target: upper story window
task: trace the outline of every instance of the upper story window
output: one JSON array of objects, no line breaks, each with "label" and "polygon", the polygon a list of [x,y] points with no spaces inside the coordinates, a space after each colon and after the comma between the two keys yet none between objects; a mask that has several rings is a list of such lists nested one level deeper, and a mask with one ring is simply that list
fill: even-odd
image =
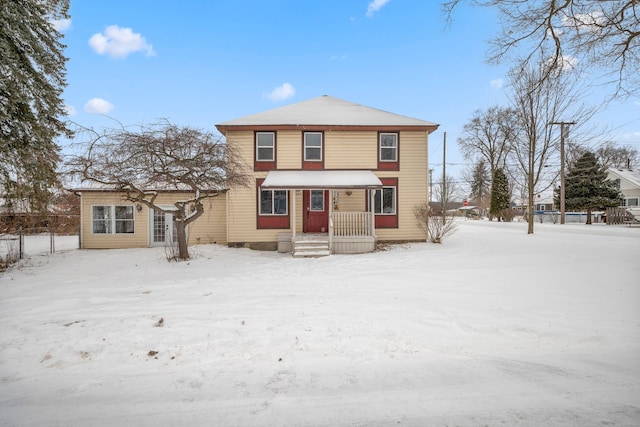
[{"label": "upper story window", "polygon": [[380,162],[398,162],[398,133],[381,133],[379,138],[380,146]]},{"label": "upper story window", "polygon": [[323,144],[322,136],[323,136],[321,132],[304,132],[304,161],[322,161],[322,142]]},{"label": "upper story window", "polygon": [[275,134],[272,132],[256,132],[256,161],[266,161],[271,162],[275,160]]},{"label": "upper story window", "polygon": [[97,205],[92,207],[92,230],[94,234],[129,234],[134,233],[134,209],[133,205],[117,206],[106,205],[102,206]]},{"label": "upper story window", "polygon": [[377,136],[379,137],[378,148],[378,170],[399,170],[399,133],[392,133],[382,132]]}]

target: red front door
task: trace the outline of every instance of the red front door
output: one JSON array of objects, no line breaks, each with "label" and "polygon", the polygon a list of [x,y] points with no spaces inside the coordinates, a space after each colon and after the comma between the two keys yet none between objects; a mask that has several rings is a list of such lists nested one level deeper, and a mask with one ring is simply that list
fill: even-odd
[{"label": "red front door", "polygon": [[305,190],[303,193],[304,219],[303,224],[303,232],[313,233],[328,232],[328,215],[329,191],[325,190]]}]

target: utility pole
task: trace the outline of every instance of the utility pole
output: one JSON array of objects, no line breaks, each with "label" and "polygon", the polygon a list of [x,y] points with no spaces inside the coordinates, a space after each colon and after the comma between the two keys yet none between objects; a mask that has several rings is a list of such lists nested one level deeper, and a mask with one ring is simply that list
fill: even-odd
[{"label": "utility pole", "polygon": [[442,192],[441,196],[441,200],[442,216],[445,216],[446,205],[448,205],[448,201],[446,183],[446,132],[444,132],[443,147],[443,177],[441,190]]},{"label": "utility pole", "polygon": [[551,125],[561,125],[560,161],[561,159],[560,174],[561,181],[560,188],[560,209],[561,213],[560,218],[560,224],[565,224],[565,140],[566,132],[568,135],[568,126],[565,134],[565,126],[572,125],[576,124],[576,122],[550,122]]}]

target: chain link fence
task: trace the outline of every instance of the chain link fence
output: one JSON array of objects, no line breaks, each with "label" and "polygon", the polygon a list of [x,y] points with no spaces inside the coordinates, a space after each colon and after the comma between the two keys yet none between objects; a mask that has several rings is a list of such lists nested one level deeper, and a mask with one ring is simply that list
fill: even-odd
[{"label": "chain link fence", "polygon": [[79,229],[77,225],[73,224],[73,217],[70,224],[69,216],[65,216],[65,221],[60,221],[59,218],[49,218],[47,226],[33,227],[28,227],[18,226],[17,228],[0,230],[0,271],[5,270],[9,266],[28,256],[46,255],[55,253],[57,251],[62,250],[79,249]]}]

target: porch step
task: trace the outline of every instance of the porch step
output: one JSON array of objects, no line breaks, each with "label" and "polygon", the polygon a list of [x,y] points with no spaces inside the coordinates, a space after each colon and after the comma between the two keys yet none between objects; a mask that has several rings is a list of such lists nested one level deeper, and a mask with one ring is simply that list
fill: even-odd
[{"label": "porch step", "polygon": [[314,238],[312,239],[307,239],[298,241],[294,243],[293,254],[294,257],[315,257],[326,256],[330,255],[330,252],[328,239]]}]

